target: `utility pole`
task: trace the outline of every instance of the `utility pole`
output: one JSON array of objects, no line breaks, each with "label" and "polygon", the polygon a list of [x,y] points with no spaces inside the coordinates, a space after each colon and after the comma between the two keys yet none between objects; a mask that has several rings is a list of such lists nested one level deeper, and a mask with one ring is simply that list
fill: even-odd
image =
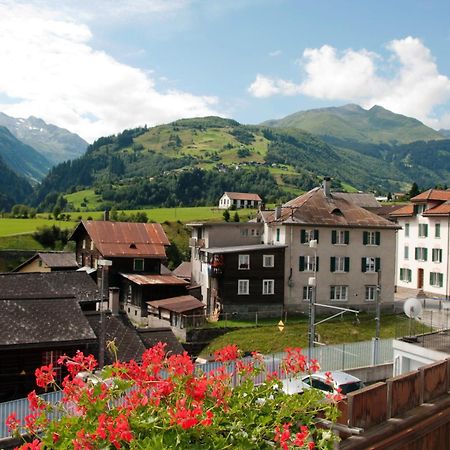
[{"label": "utility pole", "polygon": [[106,329],[105,325],[104,308],[104,301],[106,297],[104,291],[105,282],[104,284],[105,272],[105,267],[112,266],[112,260],[100,259],[96,262],[101,268],[102,277],[101,282],[101,288],[100,299],[101,297],[100,306],[100,322],[99,345],[99,367],[101,370],[104,366],[105,342],[105,333]]}]

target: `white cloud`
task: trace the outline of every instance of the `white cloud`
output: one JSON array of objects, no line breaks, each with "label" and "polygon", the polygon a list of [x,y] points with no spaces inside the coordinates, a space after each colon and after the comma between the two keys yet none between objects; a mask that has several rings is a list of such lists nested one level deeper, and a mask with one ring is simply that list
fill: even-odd
[{"label": "white cloud", "polygon": [[269,52],[269,56],[272,57],[276,57],[281,55],[282,53],[282,51],[280,50],[277,50]]},{"label": "white cloud", "polygon": [[179,118],[215,114],[214,107],[217,103],[217,98],[176,91],[159,92],[150,73],[122,64],[104,52],[95,50],[88,45],[93,33],[86,25],[74,22],[47,9],[39,9],[31,5],[0,1],[0,59],[3,63],[0,72],[0,94],[15,99],[0,106],[0,111],[18,117],[34,115],[59,126],[65,127],[89,140],[100,136],[118,132],[128,127],[146,124],[150,125],[167,122]]},{"label": "white cloud", "polygon": [[[367,107],[377,104],[395,112],[415,117],[436,128],[450,125],[448,115],[439,116],[434,112],[437,106],[447,104],[450,100],[450,78],[439,73],[436,63],[429,49],[417,38],[407,37],[389,42],[387,48],[391,53],[391,58],[387,60],[376,54],[363,49],[358,51],[350,49],[340,52],[327,44],[320,48],[304,50],[301,65],[305,73],[304,80],[298,83],[281,79],[270,78],[259,74],[247,90],[256,97],[268,97],[274,95],[305,95],[319,99],[338,100],[357,102]],[[383,76],[379,73],[386,68],[394,72],[391,76]]]}]

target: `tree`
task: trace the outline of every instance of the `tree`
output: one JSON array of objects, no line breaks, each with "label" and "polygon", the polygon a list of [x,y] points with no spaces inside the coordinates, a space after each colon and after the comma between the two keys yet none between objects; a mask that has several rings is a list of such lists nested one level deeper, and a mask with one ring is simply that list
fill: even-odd
[{"label": "tree", "polygon": [[391,192],[388,192],[387,199],[388,201],[392,201],[392,196]]},{"label": "tree", "polygon": [[417,184],[414,181],[413,184],[412,183],[411,188],[408,194],[409,198],[412,198],[420,194],[420,191]]},{"label": "tree", "polygon": [[228,209],[223,212],[223,217],[226,222],[229,222],[230,218],[230,214],[228,210]]},{"label": "tree", "polygon": [[240,220],[240,218],[238,212],[236,211],[233,217],[233,221],[235,222],[239,222]]}]

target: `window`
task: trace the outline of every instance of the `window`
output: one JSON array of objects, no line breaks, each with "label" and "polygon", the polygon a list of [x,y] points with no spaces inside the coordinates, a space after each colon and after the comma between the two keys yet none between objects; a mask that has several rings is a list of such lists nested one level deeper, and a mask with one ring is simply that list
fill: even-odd
[{"label": "window", "polygon": [[94,250],[94,243],[91,239],[90,246],[90,250]]},{"label": "window", "polygon": [[404,246],[404,258],[405,260],[409,259],[409,246]]},{"label": "window", "polygon": [[251,236],[259,236],[259,230],[257,229],[251,229]]},{"label": "window", "polygon": [[330,271],[333,272],[349,272],[350,264],[350,258],[348,257],[339,256],[337,257],[331,257],[330,260]]},{"label": "window", "polygon": [[306,301],[311,301],[313,297],[313,290],[312,286],[303,286],[303,300]]},{"label": "window", "polygon": [[279,242],[280,242],[280,228],[277,228],[276,231],[276,241]]},{"label": "window", "polygon": [[241,237],[248,237],[248,229],[241,229],[240,232]]},{"label": "window", "polygon": [[435,238],[440,238],[440,223],[436,223],[435,226]]},{"label": "window", "polygon": [[299,271],[313,272],[319,270],[319,257],[315,258],[314,256],[300,256],[299,261]]},{"label": "window", "polygon": [[273,295],[274,293],[274,280],[272,279],[270,280],[263,280],[263,285],[262,294],[265,295]]},{"label": "window", "polygon": [[348,245],[349,243],[349,231],[347,230],[332,230],[332,244],[337,245]]},{"label": "window", "polygon": [[361,266],[362,272],[376,272],[380,270],[380,258],[372,257],[363,257]]},{"label": "window", "polygon": [[442,249],[433,248],[432,251],[432,262],[436,262],[441,263],[442,261]]},{"label": "window", "polygon": [[418,227],[418,237],[423,238],[428,236],[428,225],[426,224],[419,224]]},{"label": "window", "polygon": [[436,287],[443,287],[443,275],[442,273],[434,272],[430,272],[430,285]]},{"label": "window", "polygon": [[337,286],[331,286],[330,293],[330,299],[333,301],[346,301],[348,297],[348,286],[339,285]]},{"label": "window", "polygon": [[404,226],[405,233],[405,237],[409,237],[410,224],[409,223],[405,223],[405,228]]},{"label": "window", "polygon": [[86,249],[86,241],[87,240],[83,239],[82,244],[82,248],[85,249]]},{"label": "window", "polygon": [[309,230],[302,229],[300,233],[300,243],[303,244],[308,244],[312,240],[319,240],[319,230],[315,229],[307,229]]},{"label": "window", "polygon": [[241,270],[246,270],[250,269],[249,264],[250,260],[250,256],[247,254],[240,254],[239,256],[238,265],[238,269]]},{"label": "window", "polygon": [[274,267],[274,255],[263,255],[263,267]]},{"label": "window", "polygon": [[422,261],[427,261],[427,248],[416,247],[415,250],[415,260]]},{"label": "window", "polygon": [[412,272],[410,269],[402,268],[400,270],[400,280],[406,282],[411,282],[412,280]]},{"label": "window", "polygon": [[238,295],[248,295],[249,293],[249,280],[243,279],[244,280],[240,279],[242,280],[238,280]]},{"label": "window", "polygon": [[368,301],[374,301],[376,298],[376,291],[377,287],[375,286],[366,286],[365,289],[365,300]]},{"label": "window", "polygon": [[426,207],[426,205],[424,204],[420,204],[422,205],[417,205],[416,212],[417,210],[417,214],[421,214],[425,211]]},{"label": "window", "polygon": [[133,270],[136,271],[143,271],[144,269],[144,259],[136,258],[133,261]]},{"label": "window", "polygon": [[364,232],[363,233],[363,244],[366,245],[380,245],[380,232],[376,231],[366,231]]}]

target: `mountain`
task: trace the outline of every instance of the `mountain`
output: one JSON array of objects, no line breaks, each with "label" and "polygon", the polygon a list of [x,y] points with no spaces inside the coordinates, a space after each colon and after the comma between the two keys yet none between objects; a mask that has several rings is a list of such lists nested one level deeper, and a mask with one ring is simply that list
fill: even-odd
[{"label": "mountain", "polygon": [[52,165],[81,156],[86,150],[88,143],[79,136],[55,125],[48,124],[41,119],[31,116],[27,119],[11,117],[3,113],[0,113],[0,126],[6,127],[16,138],[40,152]]},{"label": "mountain", "polygon": [[293,128],[305,130],[333,143],[358,142],[377,144],[383,143],[393,145],[404,144],[416,141],[426,141],[443,139],[442,134],[426,126],[416,119],[394,113],[376,105],[367,111],[354,103],[345,106],[316,109],[298,112],[281,119],[266,121],[262,125],[279,128]]},{"label": "mountain", "polygon": [[224,191],[257,192],[269,203],[286,200],[317,185],[324,175],[332,176],[335,189],[356,189],[387,193],[408,188],[414,180],[421,186],[450,183],[450,140],[420,141],[402,145],[378,144],[354,141],[353,145],[340,146],[328,143],[316,136],[298,129],[242,125],[233,120],[216,117],[184,119],[166,125],[128,130],[114,136],[103,137],[94,142],[80,158],[62,163],[52,168],[36,191],[34,203],[45,210],[51,209],[60,195],[88,189],[99,198],[99,208],[114,207],[121,209],[134,209],[146,206],[190,206],[215,204]]},{"label": "mountain", "polygon": [[441,129],[438,131],[443,137],[444,135],[444,138],[450,139],[450,130],[445,129]]},{"label": "mountain", "polygon": [[20,141],[5,127],[0,126],[0,156],[6,165],[17,174],[22,176],[34,182],[40,181],[47,173],[51,166],[51,163],[40,153],[33,148]]},{"label": "mountain", "polygon": [[0,211],[10,211],[13,205],[19,203],[24,203],[28,200],[32,193],[32,188],[26,179],[18,175],[8,167],[0,156]]}]

